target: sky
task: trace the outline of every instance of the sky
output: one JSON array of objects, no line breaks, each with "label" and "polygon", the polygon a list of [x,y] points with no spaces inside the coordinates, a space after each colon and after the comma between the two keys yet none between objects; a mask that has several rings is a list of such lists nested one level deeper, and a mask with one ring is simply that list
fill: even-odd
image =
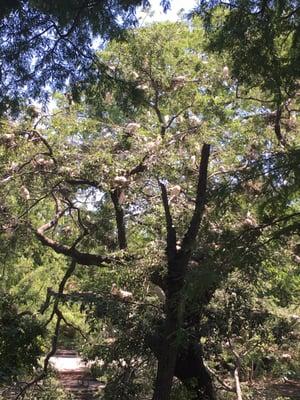
[{"label": "sky", "polygon": [[138,13],[141,25],[143,25],[146,23],[162,21],[175,21],[179,19],[178,13],[183,9],[183,13],[186,13],[192,9],[196,6],[197,2],[196,0],[171,0],[171,9],[166,13],[164,13],[160,4],[160,0],[151,0],[151,3],[153,14],[152,16],[148,15],[145,12],[141,11]]}]

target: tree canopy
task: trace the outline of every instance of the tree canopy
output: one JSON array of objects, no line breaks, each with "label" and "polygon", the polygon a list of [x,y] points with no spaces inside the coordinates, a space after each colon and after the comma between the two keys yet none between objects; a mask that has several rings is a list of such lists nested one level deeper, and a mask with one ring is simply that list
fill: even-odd
[{"label": "tree canopy", "polygon": [[237,0],[232,2],[212,1],[201,1],[197,12],[204,16],[207,28],[210,33],[210,48],[217,51],[226,51],[229,56],[232,76],[240,83],[246,84],[247,88],[260,87],[269,96],[265,101],[266,106],[273,104],[276,109],[277,126],[276,131],[279,140],[284,144],[285,140],[280,129],[280,122],[285,112],[291,113],[298,108],[299,96],[299,79],[300,75],[299,62],[300,49],[299,45],[300,21],[300,9],[297,1],[273,1],[257,0],[242,1]]},{"label": "tree canopy", "polygon": [[[274,302],[282,307],[297,303],[298,284],[299,180],[298,115],[286,127],[289,146],[279,148],[270,109],[262,109],[260,101],[236,96],[236,81],[227,72],[229,55],[217,56],[206,51],[208,43],[202,21],[197,19],[189,23],[163,23],[128,31],[126,42],[112,41],[99,54],[93,68],[104,65],[112,79],[87,82],[76,103],[67,95],[56,93],[56,108],[51,114],[33,113],[26,107],[15,122],[6,117],[1,124],[1,203],[3,290],[15,299],[18,307],[10,315],[15,327],[17,315],[30,309],[28,324],[38,324],[34,330],[36,346],[30,349],[31,361],[39,356],[41,339],[51,348],[36,378],[43,379],[48,370],[48,358],[66,338],[68,327],[82,332],[75,342],[95,364],[95,374],[109,380],[102,395],[104,399],[151,398],[152,378],[158,365],[153,399],[168,399],[173,389],[173,395],[215,399],[216,395],[211,374],[231,362],[238,378],[256,360],[261,360],[266,350],[276,345],[280,361],[279,343],[285,340],[279,332],[283,322],[289,335],[293,324],[290,314],[283,320],[273,307]],[[6,382],[31,371],[20,362],[16,371],[6,373]],[[263,87],[256,87],[256,93],[261,100],[266,96]],[[174,374],[184,385],[172,385]],[[53,334],[60,341],[48,342]],[[104,360],[104,368],[97,364],[98,359]],[[24,326],[24,346],[28,339]],[[4,331],[4,343],[9,343]],[[268,336],[263,330],[268,325]]]},{"label": "tree canopy", "polygon": [[[11,109],[15,110],[23,99],[36,98],[42,99],[45,95],[48,99],[51,88],[62,89],[66,83],[75,84],[88,74],[91,65],[94,61],[93,48],[96,38],[101,44],[111,37],[122,36],[125,29],[137,23],[135,11],[138,6],[148,7],[150,3],[146,0],[89,1],[83,0],[59,1],[10,1],[1,1],[0,22],[0,36],[1,40],[0,51],[1,63],[0,92],[1,112]],[[169,1],[161,1],[165,9],[169,6]]]},{"label": "tree canopy", "polygon": [[[299,373],[299,217],[300,213],[299,116],[297,91],[279,104],[263,73],[251,70],[244,80],[233,46],[226,45],[221,53],[213,51],[230,14],[236,11],[233,4],[230,10],[214,9],[210,20],[198,17],[187,22],[159,23],[126,31],[126,40],[110,39],[104,48],[94,53],[89,76],[85,76],[75,90],[71,81],[53,95],[54,108],[50,113],[23,105],[16,120],[5,114],[0,125],[1,270],[0,333],[1,371],[0,386],[18,388],[19,394],[34,398],[42,379],[48,389],[38,395],[58,397],[51,385],[49,359],[59,347],[77,347],[93,364],[93,375],[107,383],[98,397],[105,399],[150,399],[154,400],[240,398],[244,389],[252,400],[260,396],[250,384],[263,376],[297,378]],[[17,356],[24,347],[27,360]],[[280,71],[288,83],[287,70]],[[18,386],[18,380],[26,380],[27,384]],[[240,6],[249,6],[248,2],[236,2]],[[103,69],[107,79],[101,79]],[[292,80],[297,85],[296,72]]]}]

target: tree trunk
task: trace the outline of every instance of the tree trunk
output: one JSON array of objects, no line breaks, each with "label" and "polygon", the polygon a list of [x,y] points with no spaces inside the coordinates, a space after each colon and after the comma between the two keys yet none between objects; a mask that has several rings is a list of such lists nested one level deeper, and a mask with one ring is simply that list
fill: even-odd
[{"label": "tree trunk", "polygon": [[[186,387],[194,400],[216,400],[216,396],[212,379],[204,364],[201,345],[195,341],[196,342],[184,343],[177,349],[177,356],[175,365],[174,374]],[[162,350],[164,349],[163,340],[161,334],[154,335],[148,338],[147,342],[151,350],[158,359]]]},{"label": "tree trunk", "polygon": [[174,346],[170,343],[164,343],[164,350],[159,358],[158,363],[158,367],[155,388],[153,396],[153,400],[169,400],[171,392],[175,366],[176,362],[176,357],[177,351],[176,346]]},{"label": "tree trunk", "polygon": [[185,274],[187,263],[187,259],[182,259],[176,255],[174,260],[168,267],[169,272],[167,282],[166,305],[166,317],[165,326],[163,332],[162,347],[158,359],[158,367],[154,394],[153,396],[153,400],[169,400],[170,396],[177,357],[180,340],[179,336],[183,321],[184,301],[183,291]]},{"label": "tree trunk", "polygon": [[190,343],[187,350],[179,352],[176,363],[175,372],[175,376],[182,381],[194,396],[194,400],[216,400],[216,396],[214,388],[212,379],[204,364],[203,359],[201,346],[198,342]]},{"label": "tree trunk", "polygon": [[166,282],[166,318],[163,332],[162,343],[162,347],[158,359],[158,367],[154,392],[152,400],[170,400],[173,378],[175,370],[180,340],[180,335],[183,324],[185,305],[185,296],[183,291],[184,287],[187,268],[200,226],[205,207],[206,198],[207,176],[210,148],[209,144],[204,144],[202,148],[197,187],[196,204],[190,223],[182,241],[181,246],[177,246],[176,231],[173,222],[166,188],[164,184],[159,181],[161,191],[162,201],[165,213],[167,233],[167,244],[166,253],[168,261],[168,270]]}]

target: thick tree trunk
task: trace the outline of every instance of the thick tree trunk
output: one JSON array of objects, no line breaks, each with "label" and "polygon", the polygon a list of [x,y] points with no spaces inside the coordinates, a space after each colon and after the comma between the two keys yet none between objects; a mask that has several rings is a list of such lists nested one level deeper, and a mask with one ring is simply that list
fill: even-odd
[{"label": "thick tree trunk", "polygon": [[175,370],[175,376],[182,381],[194,396],[194,400],[216,400],[216,396],[214,388],[212,379],[204,364],[203,360],[202,351],[200,344],[195,342],[190,344],[186,350],[179,353],[177,358]]},{"label": "thick tree trunk", "polygon": [[162,182],[159,183],[161,189],[162,201],[165,213],[167,232],[167,245],[166,252],[168,260],[168,270],[166,282],[166,317],[162,339],[162,347],[158,359],[158,367],[153,397],[152,400],[169,400],[170,398],[174,373],[178,356],[178,352],[180,341],[180,332],[183,326],[183,322],[185,306],[185,297],[183,292],[187,268],[198,232],[204,211],[206,197],[207,177],[207,173],[210,149],[210,145],[204,144],[202,149],[197,188],[196,203],[193,215],[185,235],[180,246],[177,245],[176,232],[172,219],[166,188]]},{"label": "thick tree trunk", "polygon": [[[201,345],[195,341],[196,342],[184,343],[177,349],[177,356],[175,364],[174,374],[187,388],[191,396],[196,400],[216,400],[216,396],[212,379],[204,364]],[[159,334],[148,338],[148,345],[158,359],[160,354],[164,350],[162,336]]]},{"label": "thick tree trunk", "polygon": [[175,345],[174,347],[169,343],[164,343],[164,350],[159,358],[158,362],[158,366],[157,375],[154,393],[153,400],[169,400],[171,392],[175,366],[176,362],[176,356],[177,350]]},{"label": "thick tree trunk", "polygon": [[158,360],[158,367],[154,394],[153,396],[153,400],[168,400],[170,397],[173,379],[176,363],[179,345],[179,336],[183,320],[183,313],[185,304],[184,299],[183,292],[185,274],[187,263],[187,259],[182,259],[175,255],[175,260],[168,266],[169,272],[166,297],[166,316],[165,327],[163,333],[162,345]]}]

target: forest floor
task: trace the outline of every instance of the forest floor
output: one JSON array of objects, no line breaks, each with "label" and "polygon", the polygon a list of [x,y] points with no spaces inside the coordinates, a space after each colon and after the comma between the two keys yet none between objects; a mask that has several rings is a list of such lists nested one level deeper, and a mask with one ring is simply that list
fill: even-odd
[{"label": "forest floor", "polygon": [[[92,400],[96,398],[97,394],[105,385],[93,378],[90,372],[90,367],[80,357],[76,351],[72,350],[61,350],[63,349],[57,351],[56,355],[52,357],[50,362],[52,366],[56,371],[61,384],[67,393],[71,393],[72,399],[79,400]],[[289,380],[285,382],[271,380],[259,382],[253,385],[250,398],[255,398],[263,400],[274,400],[278,399],[295,400],[300,400],[300,380]]]},{"label": "forest floor", "polygon": [[[56,355],[50,359],[50,363],[56,373],[62,387],[70,396],[73,400],[95,400],[100,397],[98,395],[105,385],[92,377],[89,365],[83,361],[76,351],[62,349],[57,351]],[[247,388],[246,382],[242,385],[243,393],[243,399],[248,400],[300,400],[300,380],[288,380],[284,381],[280,380],[266,379],[254,382]],[[11,400],[16,398],[16,392],[8,390],[4,392],[0,390],[0,398]],[[227,399],[236,399],[235,395],[231,395],[223,397]],[[222,396],[220,392],[220,400]]]},{"label": "forest floor", "polygon": [[245,398],[264,400],[275,400],[279,399],[282,400],[300,400],[300,380],[289,380],[285,382],[279,381],[269,380],[271,381],[264,381],[256,382],[251,388],[251,395]]},{"label": "forest floor", "polygon": [[273,383],[271,387],[276,390],[284,396],[289,397],[294,400],[300,400],[300,381],[287,381],[289,382],[281,383]]},{"label": "forest floor", "polygon": [[81,400],[91,400],[95,398],[97,394],[104,386],[103,384],[92,377],[89,366],[80,358],[76,351],[68,350],[58,350],[55,356],[51,358],[50,362],[52,366],[56,371],[61,384],[66,391],[72,395],[72,399]]},{"label": "forest floor", "polygon": [[[73,400],[90,400],[95,399],[97,394],[104,386],[103,384],[92,377],[89,366],[80,357],[76,351],[72,350],[58,350],[55,356],[51,358],[51,364],[56,371],[61,384],[66,391],[71,394]],[[257,382],[252,386],[250,398],[246,394],[245,398],[265,400],[274,400],[278,399],[293,400],[300,400],[300,380],[289,380],[285,382],[271,380],[269,381],[265,381]]]}]

